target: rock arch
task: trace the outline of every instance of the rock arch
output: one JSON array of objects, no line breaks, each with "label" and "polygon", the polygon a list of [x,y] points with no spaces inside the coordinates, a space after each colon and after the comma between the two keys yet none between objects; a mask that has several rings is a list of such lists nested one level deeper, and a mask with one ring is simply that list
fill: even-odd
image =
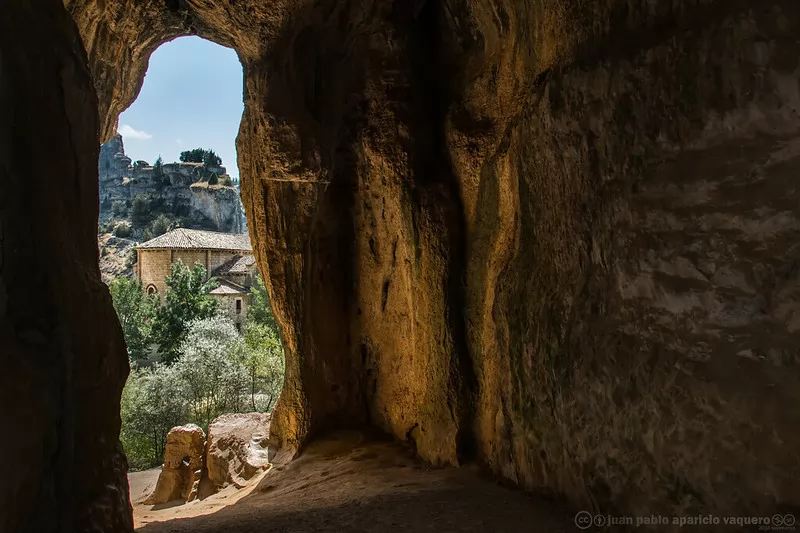
[{"label": "rock arch", "polygon": [[[575,504],[635,513],[770,513],[781,505],[800,506],[798,447],[797,231],[800,227],[791,176],[800,121],[797,36],[800,14],[791,0],[710,1],[503,2],[498,0],[259,2],[65,0],[77,30],[57,1],[35,0],[40,11],[14,6],[0,24],[4,71],[19,76],[1,87],[0,104],[31,110],[31,127],[18,118],[0,131],[10,163],[2,197],[22,200],[2,209],[3,254],[0,319],[17,381],[9,396],[43,388],[26,366],[36,352],[46,353],[66,370],[45,372],[75,403],[35,405],[31,413],[50,413],[30,429],[32,441],[50,443],[16,502],[43,501],[82,529],[123,530],[125,500],[114,410],[125,375],[124,350],[93,260],[92,184],[97,129],[102,140],[112,134],[117,115],[136,97],[150,52],[167,39],[193,33],[237,50],[245,71],[245,112],[237,141],[245,206],[261,271],[266,274],[287,348],[287,385],[272,423],[284,446],[292,449],[317,432],[354,423],[373,424],[412,442],[425,460],[449,463],[477,460],[525,488],[564,494]],[[33,264],[35,279],[52,288],[56,275],[40,266],[49,261],[69,283],[43,296],[49,322],[31,333],[24,296],[11,285],[21,264]],[[40,128],[56,123],[46,138],[61,158],[76,162],[67,173],[74,195],[57,199],[35,192],[55,185],[45,161],[28,168],[22,157],[37,143]],[[70,314],[83,307],[106,331],[76,347],[74,337],[88,327]],[[25,244],[13,220],[30,222],[46,251]],[[72,221],[69,236],[47,229],[48,210]],[[81,487],[71,502],[59,487],[75,478]],[[25,95],[23,82],[45,89]],[[38,50],[33,68],[22,66]],[[13,519],[29,517],[23,505]]]}]

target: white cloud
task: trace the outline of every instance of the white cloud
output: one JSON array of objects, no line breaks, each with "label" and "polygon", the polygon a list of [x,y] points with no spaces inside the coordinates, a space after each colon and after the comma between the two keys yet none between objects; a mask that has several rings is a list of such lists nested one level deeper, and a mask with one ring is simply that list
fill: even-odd
[{"label": "white cloud", "polygon": [[149,140],[153,137],[151,134],[142,130],[137,130],[127,124],[123,124],[118,130],[118,133],[126,139]]}]

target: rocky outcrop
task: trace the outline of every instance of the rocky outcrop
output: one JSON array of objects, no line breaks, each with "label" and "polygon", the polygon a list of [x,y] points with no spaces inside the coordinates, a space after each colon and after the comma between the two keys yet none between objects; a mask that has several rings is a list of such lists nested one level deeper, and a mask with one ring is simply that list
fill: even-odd
[{"label": "rocky outcrop", "polygon": [[176,500],[190,501],[196,498],[204,461],[204,455],[206,440],[205,434],[201,428],[193,424],[176,427],[171,429],[167,436],[164,459],[155,489],[145,500],[145,504],[150,505],[169,502]]},{"label": "rocky outcrop", "polygon": [[[74,510],[76,529],[123,530],[116,409],[127,366],[107,296],[95,280],[94,173],[86,164],[96,153],[94,134],[110,139],[118,115],[137,95],[150,53],[161,43],[182,35],[198,35],[235,49],[245,69],[245,110],[237,142],[244,201],[260,269],[265,276],[287,353],[286,387],[271,422],[276,441],[291,450],[315,433],[344,425],[370,423],[412,443],[421,456],[434,462],[478,461],[525,488],[561,494],[575,505],[635,515],[664,514],[770,515],[783,506],[800,506],[798,338],[796,328],[798,212],[791,172],[800,130],[799,6],[792,0],[530,0],[445,0],[441,2],[295,1],[171,2],[65,0],[88,54],[81,52],[76,33],[55,1],[37,0],[19,7],[11,3],[0,22],[3,55],[0,104],[12,121],[0,121],[4,150],[0,197],[3,249],[0,315],[4,321],[2,353],[12,354],[0,394],[37,399],[23,419],[28,442],[44,443],[36,459],[12,470],[6,486],[23,486],[8,499],[16,525],[41,505],[40,520]],[[73,500],[54,472],[80,478]],[[50,156],[36,158],[44,131]],[[66,401],[35,394],[46,389]]]},{"label": "rocky outcrop", "polygon": [[233,233],[244,233],[244,217],[239,192],[236,187],[219,184],[209,185],[207,181],[211,175],[222,176],[226,171],[224,167],[211,167],[194,163],[168,163],[156,168],[142,161],[132,167],[131,160],[125,155],[122,136],[117,134],[101,147],[98,167],[99,173],[100,223],[105,222],[114,216],[113,208],[116,202],[122,202],[126,210],[130,209],[134,199],[140,195],[147,200],[150,211],[165,214],[171,219],[181,221],[183,227]]},{"label": "rocky outcrop", "polygon": [[262,413],[248,413],[246,414],[226,414],[215,419],[209,426],[208,440],[205,458],[205,475],[210,482],[206,491],[213,492],[232,484],[240,488],[258,473],[269,466],[267,443],[269,436],[269,427],[270,415]]}]

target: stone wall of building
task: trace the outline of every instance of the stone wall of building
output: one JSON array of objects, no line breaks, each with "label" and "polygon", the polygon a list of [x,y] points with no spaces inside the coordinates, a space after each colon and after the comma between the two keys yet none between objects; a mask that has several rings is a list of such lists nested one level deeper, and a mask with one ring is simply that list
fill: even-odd
[{"label": "stone wall of building", "polygon": [[[250,302],[250,295],[214,295],[220,302],[220,307],[231,319],[237,327],[238,331],[243,331],[243,328],[248,311]],[[237,313],[236,304],[236,300],[241,300],[241,307],[240,312]]]},{"label": "stone wall of building", "polygon": [[164,294],[166,289],[165,278],[170,273],[171,257],[171,251],[167,250],[138,250],[138,259],[136,267],[136,274],[143,287],[147,290],[153,285],[156,289],[156,293],[160,295]]}]

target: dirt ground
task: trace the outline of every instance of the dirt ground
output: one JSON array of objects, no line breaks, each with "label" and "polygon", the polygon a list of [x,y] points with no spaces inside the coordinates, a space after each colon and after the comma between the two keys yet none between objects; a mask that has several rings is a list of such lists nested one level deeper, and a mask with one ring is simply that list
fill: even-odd
[{"label": "dirt ground", "polygon": [[[280,532],[349,532],[380,533],[396,531],[410,532],[467,532],[552,533],[576,531],[572,513],[557,503],[533,497],[522,492],[504,487],[469,468],[434,468],[416,461],[399,444],[366,439],[361,433],[344,433],[310,445],[298,459],[264,473],[252,484],[241,490],[230,487],[221,493],[202,501],[181,505],[147,506],[135,505],[136,530],[143,533]],[[131,480],[131,488],[147,483],[144,473],[139,479]]]}]

